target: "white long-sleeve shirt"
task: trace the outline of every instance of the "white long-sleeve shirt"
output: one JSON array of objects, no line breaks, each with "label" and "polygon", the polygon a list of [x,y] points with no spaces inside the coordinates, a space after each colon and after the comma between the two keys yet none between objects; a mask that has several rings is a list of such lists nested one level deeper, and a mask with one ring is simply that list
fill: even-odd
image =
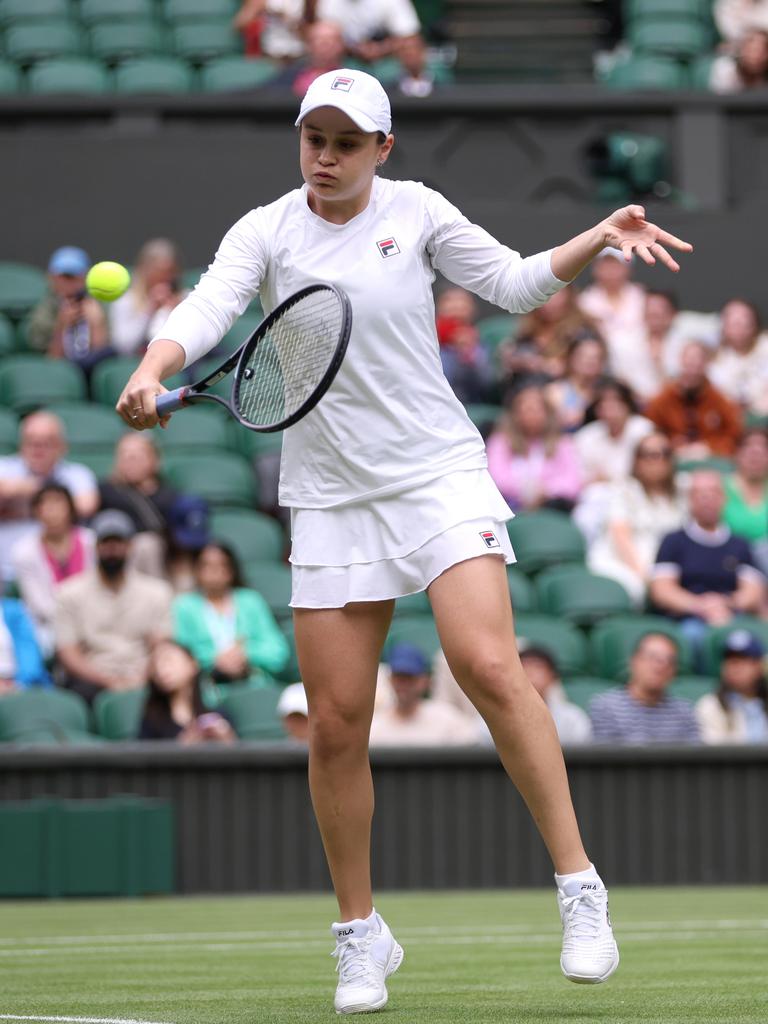
[{"label": "white long-sleeve shirt", "polygon": [[550,250],[524,259],[465,218],[446,198],[418,183],[375,179],[368,208],[343,225],[330,223],[310,211],[305,186],[243,216],[224,237],[214,261],[193,292],[170,315],[159,337],[175,340],[185,349],[187,366],[214,347],[258,292],[267,313],[297,290],[318,281],[336,284],[348,293],[353,311],[352,331],[345,360],[332,385],[315,409],[284,433],[279,501],[287,507],[323,508],[392,494],[458,469],[486,467],[484,443],[443,376],[436,333],[432,285],[436,269],[453,282],[512,312],[529,311],[565,285],[552,273]]}]

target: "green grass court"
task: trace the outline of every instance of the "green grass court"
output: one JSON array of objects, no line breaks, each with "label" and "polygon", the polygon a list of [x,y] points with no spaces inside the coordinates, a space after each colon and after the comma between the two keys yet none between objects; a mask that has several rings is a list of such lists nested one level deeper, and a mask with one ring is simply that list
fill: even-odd
[{"label": "green grass court", "polygon": [[[711,1022],[764,1024],[768,1016],[766,961],[768,930],[768,888],[613,889],[611,909],[623,961],[616,975],[601,987],[576,986],[566,981],[559,972],[559,925],[553,891],[382,894],[377,904],[406,950],[404,966],[389,982],[390,1000],[383,1019],[419,1024],[504,1022],[634,1024],[673,1024]],[[117,1018],[177,1024],[335,1021],[331,1002],[335,979],[329,928],[336,906],[329,896],[148,899],[143,901],[17,902],[2,905],[0,1019],[47,1017]]]}]

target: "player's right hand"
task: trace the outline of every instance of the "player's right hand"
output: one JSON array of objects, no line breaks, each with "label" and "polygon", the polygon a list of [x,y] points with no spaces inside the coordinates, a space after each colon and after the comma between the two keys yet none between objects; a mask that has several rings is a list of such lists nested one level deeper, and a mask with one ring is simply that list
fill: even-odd
[{"label": "player's right hand", "polygon": [[137,430],[149,429],[157,425],[166,426],[169,421],[169,415],[159,419],[156,412],[156,397],[168,391],[156,377],[143,373],[139,369],[129,379],[116,405],[117,412],[130,427]]}]

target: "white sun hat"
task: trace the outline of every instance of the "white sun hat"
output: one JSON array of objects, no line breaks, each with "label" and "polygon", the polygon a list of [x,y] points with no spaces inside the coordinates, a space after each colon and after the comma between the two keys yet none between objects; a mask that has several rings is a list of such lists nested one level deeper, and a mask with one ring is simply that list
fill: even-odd
[{"label": "white sun hat", "polygon": [[296,126],[300,125],[307,114],[320,107],[331,106],[341,110],[364,132],[382,132],[387,136],[391,129],[391,109],[389,99],[380,82],[372,76],[362,71],[351,69],[339,69],[322,74],[311,83],[302,101]]}]

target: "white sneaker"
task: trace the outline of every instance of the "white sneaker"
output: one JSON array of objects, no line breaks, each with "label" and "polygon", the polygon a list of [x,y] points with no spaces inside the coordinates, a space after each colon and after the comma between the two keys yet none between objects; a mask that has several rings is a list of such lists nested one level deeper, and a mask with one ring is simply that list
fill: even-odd
[{"label": "white sneaker", "polygon": [[560,964],[564,975],[573,982],[584,984],[597,984],[606,980],[616,969],[619,963],[619,952],[613,935],[608,907],[608,893],[600,879],[576,878],[567,881],[562,887],[558,887],[558,903],[564,932]]},{"label": "white sneaker", "polygon": [[376,926],[361,918],[345,923],[333,923],[331,930],[337,941],[336,949],[331,955],[338,958],[336,969],[339,975],[334,1004],[337,1014],[373,1012],[385,1007],[388,997],[385,982],[386,978],[397,970],[402,962],[404,954],[399,944],[395,941],[389,928],[380,916],[374,910]]}]

